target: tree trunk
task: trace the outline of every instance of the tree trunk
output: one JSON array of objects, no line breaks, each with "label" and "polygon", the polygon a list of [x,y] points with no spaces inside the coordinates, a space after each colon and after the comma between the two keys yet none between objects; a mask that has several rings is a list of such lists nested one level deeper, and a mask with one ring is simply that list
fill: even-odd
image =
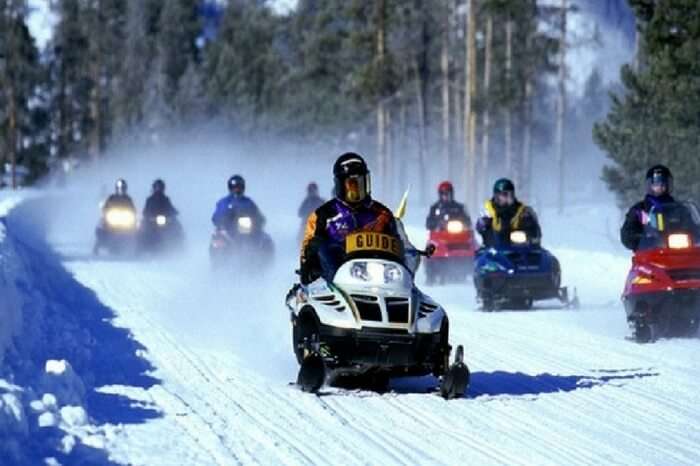
[{"label": "tree trunk", "polygon": [[532,155],[531,151],[532,147],[532,102],[534,95],[534,88],[532,79],[529,75],[526,79],[525,88],[523,116],[523,132],[520,175],[517,181],[517,185],[522,187],[523,197],[526,199],[530,197],[531,189],[531,177]]},{"label": "tree trunk", "polygon": [[[379,173],[378,178],[383,189],[386,191],[387,174],[388,160],[387,162],[386,119],[386,112],[384,94],[383,89],[380,89],[377,105],[377,153]],[[385,63],[385,0],[377,0],[376,5],[376,63],[382,71]]]},{"label": "tree trunk", "polygon": [[[459,173],[462,165],[461,160],[457,155],[461,153],[463,140],[463,134],[464,124],[462,115],[464,98],[462,91],[461,73],[455,72],[451,83],[452,87],[452,101],[453,117],[452,121],[453,127],[451,136],[452,142],[452,147],[450,157],[449,173]],[[461,18],[458,14],[457,0],[451,0],[450,4],[454,22],[452,32],[465,30],[461,22]]]},{"label": "tree trunk", "polygon": [[491,120],[490,110],[491,106],[490,97],[491,72],[492,66],[493,32],[493,18],[491,14],[488,14],[486,25],[485,51],[483,84],[484,88],[483,94],[485,102],[483,106],[482,125],[482,138],[480,167],[480,171],[478,175],[479,183],[479,194],[483,196],[486,192],[486,187],[489,176],[490,152],[489,154],[490,144],[490,134]]},{"label": "tree trunk", "polygon": [[[524,92],[522,104],[522,139],[520,159],[520,169],[516,178],[516,186],[522,186],[523,199],[529,199],[531,192],[531,179],[532,153],[533,102],[534,96],[534,69],[532,63],[526,62],[525,67],[524,88]],[[533,38],[530,32],[526,39],[526,50],[531,50]]]},{"label": "tree trunk", "polygon": [[442,91],[442,164],[441,176],[445,177],[449,174],[450,168],[451,139],[450,128],[451,124],[450,117],[450,79],[449,72],[450,54],[449,50],[450,44],[450,7],[448,2],[445,2],[444,7],[441,52]]},{"label": "tree trunk", "polygon": [[8,81],[7,86],[8,108],[8,139],[7,143],[9,151],[9,158],[11,173],[11,186],[13,190],[17,188],[16,170],[17,154],[17,131],[17,107],[15,99],[14,84]]},{"label": "tree trunk", "polygon": [[473,107],[477,89],[476,46],[476,0],[466,0],[467,12],[467,19],[465,39],[465,88],[464,111],[464,137],[465,141],[464,146],[466,177],[465,175],[465,195],[467,205],[473,209],[477,205],[475,184],[476,166],[476,114]]},{"label": "tree trunk", "polygon": [[558,90],[556,112],[556,156],[558,175],[557,209],[559,213],[563,213],[565,202],[565,160],[564,156],[565,146],[564,135],[565,127],[566,105],[566,64],[565,60],[566,56],[567,20],[567,0],[561,0],[559,69],[558,84]]},{"label": "tree trunk", "polygon": [[424,87],[422,81],[417,58],[415,58],[414,63],[416,90],[418,121],[418,172],[420,175],[418,180],[419,184],[419,195],[421,202],[425,201],[425,162],[426,132],[425,105],[423,94]]},{"label": "tree trunk", "polygon": [[[505,153],[505,172],[508,177],[513,177],[514,172],[513,167],[512,132],[512,99],[509,97],[505,110],[505,118],[504,141],[505,145],[504,149]],[[506,75],[505,77],[508,89],[513,89],[512,74],[512,41],[514,24],[510,17],[506,23],[506,60],[505,67]]]},{"label": "tree trunk", "polygon": [[394,137],[391,107],[385,107],[385,146],[387,162],[386,161],[385,182],[385,186],[384,190],[387,200],[393,201],[395,199],[394,154]]},{"label": "tree trunk", "polygon": [[88,139],[88,151],[92,159],[96,160],[100,157],[102,149],[102,139],[103,119],[101,103],[102,95],[102,55],[100,35],[98,32],[100,28],[101,1],[97,0],[90,7],[94,10],[91,13],[92,21],[88,22],[88,37],[92,38],[90,45],[90,62],[89,71],[92,84],[89,97],[89,113],[92,126],[91,126]]}]

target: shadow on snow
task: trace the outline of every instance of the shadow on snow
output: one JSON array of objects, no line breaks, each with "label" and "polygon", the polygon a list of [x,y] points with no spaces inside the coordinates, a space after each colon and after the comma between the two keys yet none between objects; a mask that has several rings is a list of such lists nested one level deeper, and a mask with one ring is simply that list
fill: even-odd
[{"label": "shadow on snow", "polygon": [[[127,424],[142,423],[162,415],[153,407],[144,406],[123,395],[96,392],[96,388],[105,385],[120,385],[148,388],[161,382],[149,374],[155,369],[141,354],[146,348],[135,340],[128,330],[113,326],[114,311],[101,303],[93,291],[79,283],[63,266],[60,257],[51,249],[42,233],[46,231],[49,203],[40,199],[26,202],[12,211],[6,221],[19,259],[25,270],[15,282],[24,299],[22,337],[14,343],[17,353],[30,355],[30,365],[19,365],[20,357],[8,354],[6,360],[17,384],[36,386],[46,359],[67,359],[84,383],[87,391],[85,403],[88,414],[93,423]],[[50,445],[64,434],[54,429],[41,429],[26,447],[35,451],[32,455],[54,456],[63,464],[112,464],[104,451],[79,444],[69,455],[57,455]]]},{"label": "shadow on snow", "polygon": [[[482,396],[531,396],[588,389],[609,384],[619,386],[627,381],[660,375],[652,369],[630,369],[628,370],[602,370],[592,371],[597,375],[562,375],[545,373],[532,375],[516,372],[497,371],[493,372],[475,372],[471,374],[471,380],[467,395],[470,399]],[[434,392],[438,386],[438,380],[430,375],[425,377],[414,377],[391,379],[391,390],[397,394]]]}]

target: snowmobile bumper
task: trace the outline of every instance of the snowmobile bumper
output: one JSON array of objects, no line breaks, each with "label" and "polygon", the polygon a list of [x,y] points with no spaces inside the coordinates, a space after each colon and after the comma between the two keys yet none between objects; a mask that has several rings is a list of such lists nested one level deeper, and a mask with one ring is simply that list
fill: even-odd
[{"label": "snowmobile bumper", "polygon": [[350,371],[363,372],[369,370],[388,372],[392,375],[422,375],[433,373],[438,365],[442,367],[445,355],[448,350],[440,332],[425,334],[414,334],[402,329],[391,329],[366,327],[360,330],[346,329],[330,326],[320,325],[320,339],[326,351],[322,351],[329,367]]},{"label": "snowmobile bumper", "polygon": [[520,274],[509,274],[505,272],[501,273],[479,274],[474,276],[475,286],[481,296],[494,300],[504,299],[509,300],[516,300],[525,299],[540,300],[560,297],[559,289],[555,284],[551,274],[545,274],[530,273]]},{"label": "snowmobile bumper", "polygon": [[672,289],[672,290],[633,294],[623,297],[624,304],[628,322],[632,325],[638,322],[654,322],[663,320],[696,321],[700,318],[700,289]]}]

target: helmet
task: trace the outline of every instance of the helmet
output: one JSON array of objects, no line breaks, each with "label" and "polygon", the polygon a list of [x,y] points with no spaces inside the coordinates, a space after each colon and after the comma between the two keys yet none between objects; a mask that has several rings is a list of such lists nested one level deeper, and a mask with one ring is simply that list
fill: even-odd
[{"label": "helmet", "polygon": [[493,190],[494,195],[499,193],[510,192],[514,194],[515,190],[515,186],[511,180],[506,178],[501,178],[496,181],[494,185]]},{"label": "helmet", "polygon": [[128,187],[126,181],[121,178],[116,181],[115,186],[115,190],[116,194],[120,195],[124,195],[127,194]]},{"label": "helmet", "polygon": [[307,186],[307,195],[312,196],[318,196],[319,190],[318,185],[314,182],[310,182]]},{"label": "helmet", "polygon": [[496,181],[493,188],[493,193],[496,204],[503,206],[507,206],[512,205],[515,201],[515,187],[512,181],[506,178],[501,178]]},{"label": "helmet", "polygon": [[673,176],[669,168],[663,165],[655,165],[648,170],[646,175],[647,193],[653,196],[658,196],[671,193],[673,188]]},{"label": "helmet", "polygon": [[165,184],[163,180],[161,179],[156,179],[152,184],[152,188],[153,192],[159,192],[164,193],[165,191]]},{"label": "helmet", "polygon": [[245,181],[243,177],[239,175],[234,175],[228,179],[227,185],[229,192],[236,195],[243,195],[245,192]]},{"label": "helmet", "polygon": [[454,200],[454,188],[452,183],[448,181],[444,181],[438,185],[438,195],[441,201],[446,196],[446,201],[450,202]]},{"label": "helmet", "polygon": [[335,191],[336,197],[350,204],[357,204],[367,198],[371,193],[371,183],[370,172],[364,159],[356,153],[349,152],[340,156],[335,163],[333,168]]}]

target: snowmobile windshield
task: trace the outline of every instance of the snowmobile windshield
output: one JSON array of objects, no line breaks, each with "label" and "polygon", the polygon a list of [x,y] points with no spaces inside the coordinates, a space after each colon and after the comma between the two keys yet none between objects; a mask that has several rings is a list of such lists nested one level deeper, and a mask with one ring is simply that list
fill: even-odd
[{"label": "snowmobile windshield", "polygon": [[700,212],[695,204],[688,202],[684,203],[671,203],[654,206],[648,213],[643,213],[642,222],[645,226],[639,249],[644,250],[660,248],[681,249],[700,245]]}]

